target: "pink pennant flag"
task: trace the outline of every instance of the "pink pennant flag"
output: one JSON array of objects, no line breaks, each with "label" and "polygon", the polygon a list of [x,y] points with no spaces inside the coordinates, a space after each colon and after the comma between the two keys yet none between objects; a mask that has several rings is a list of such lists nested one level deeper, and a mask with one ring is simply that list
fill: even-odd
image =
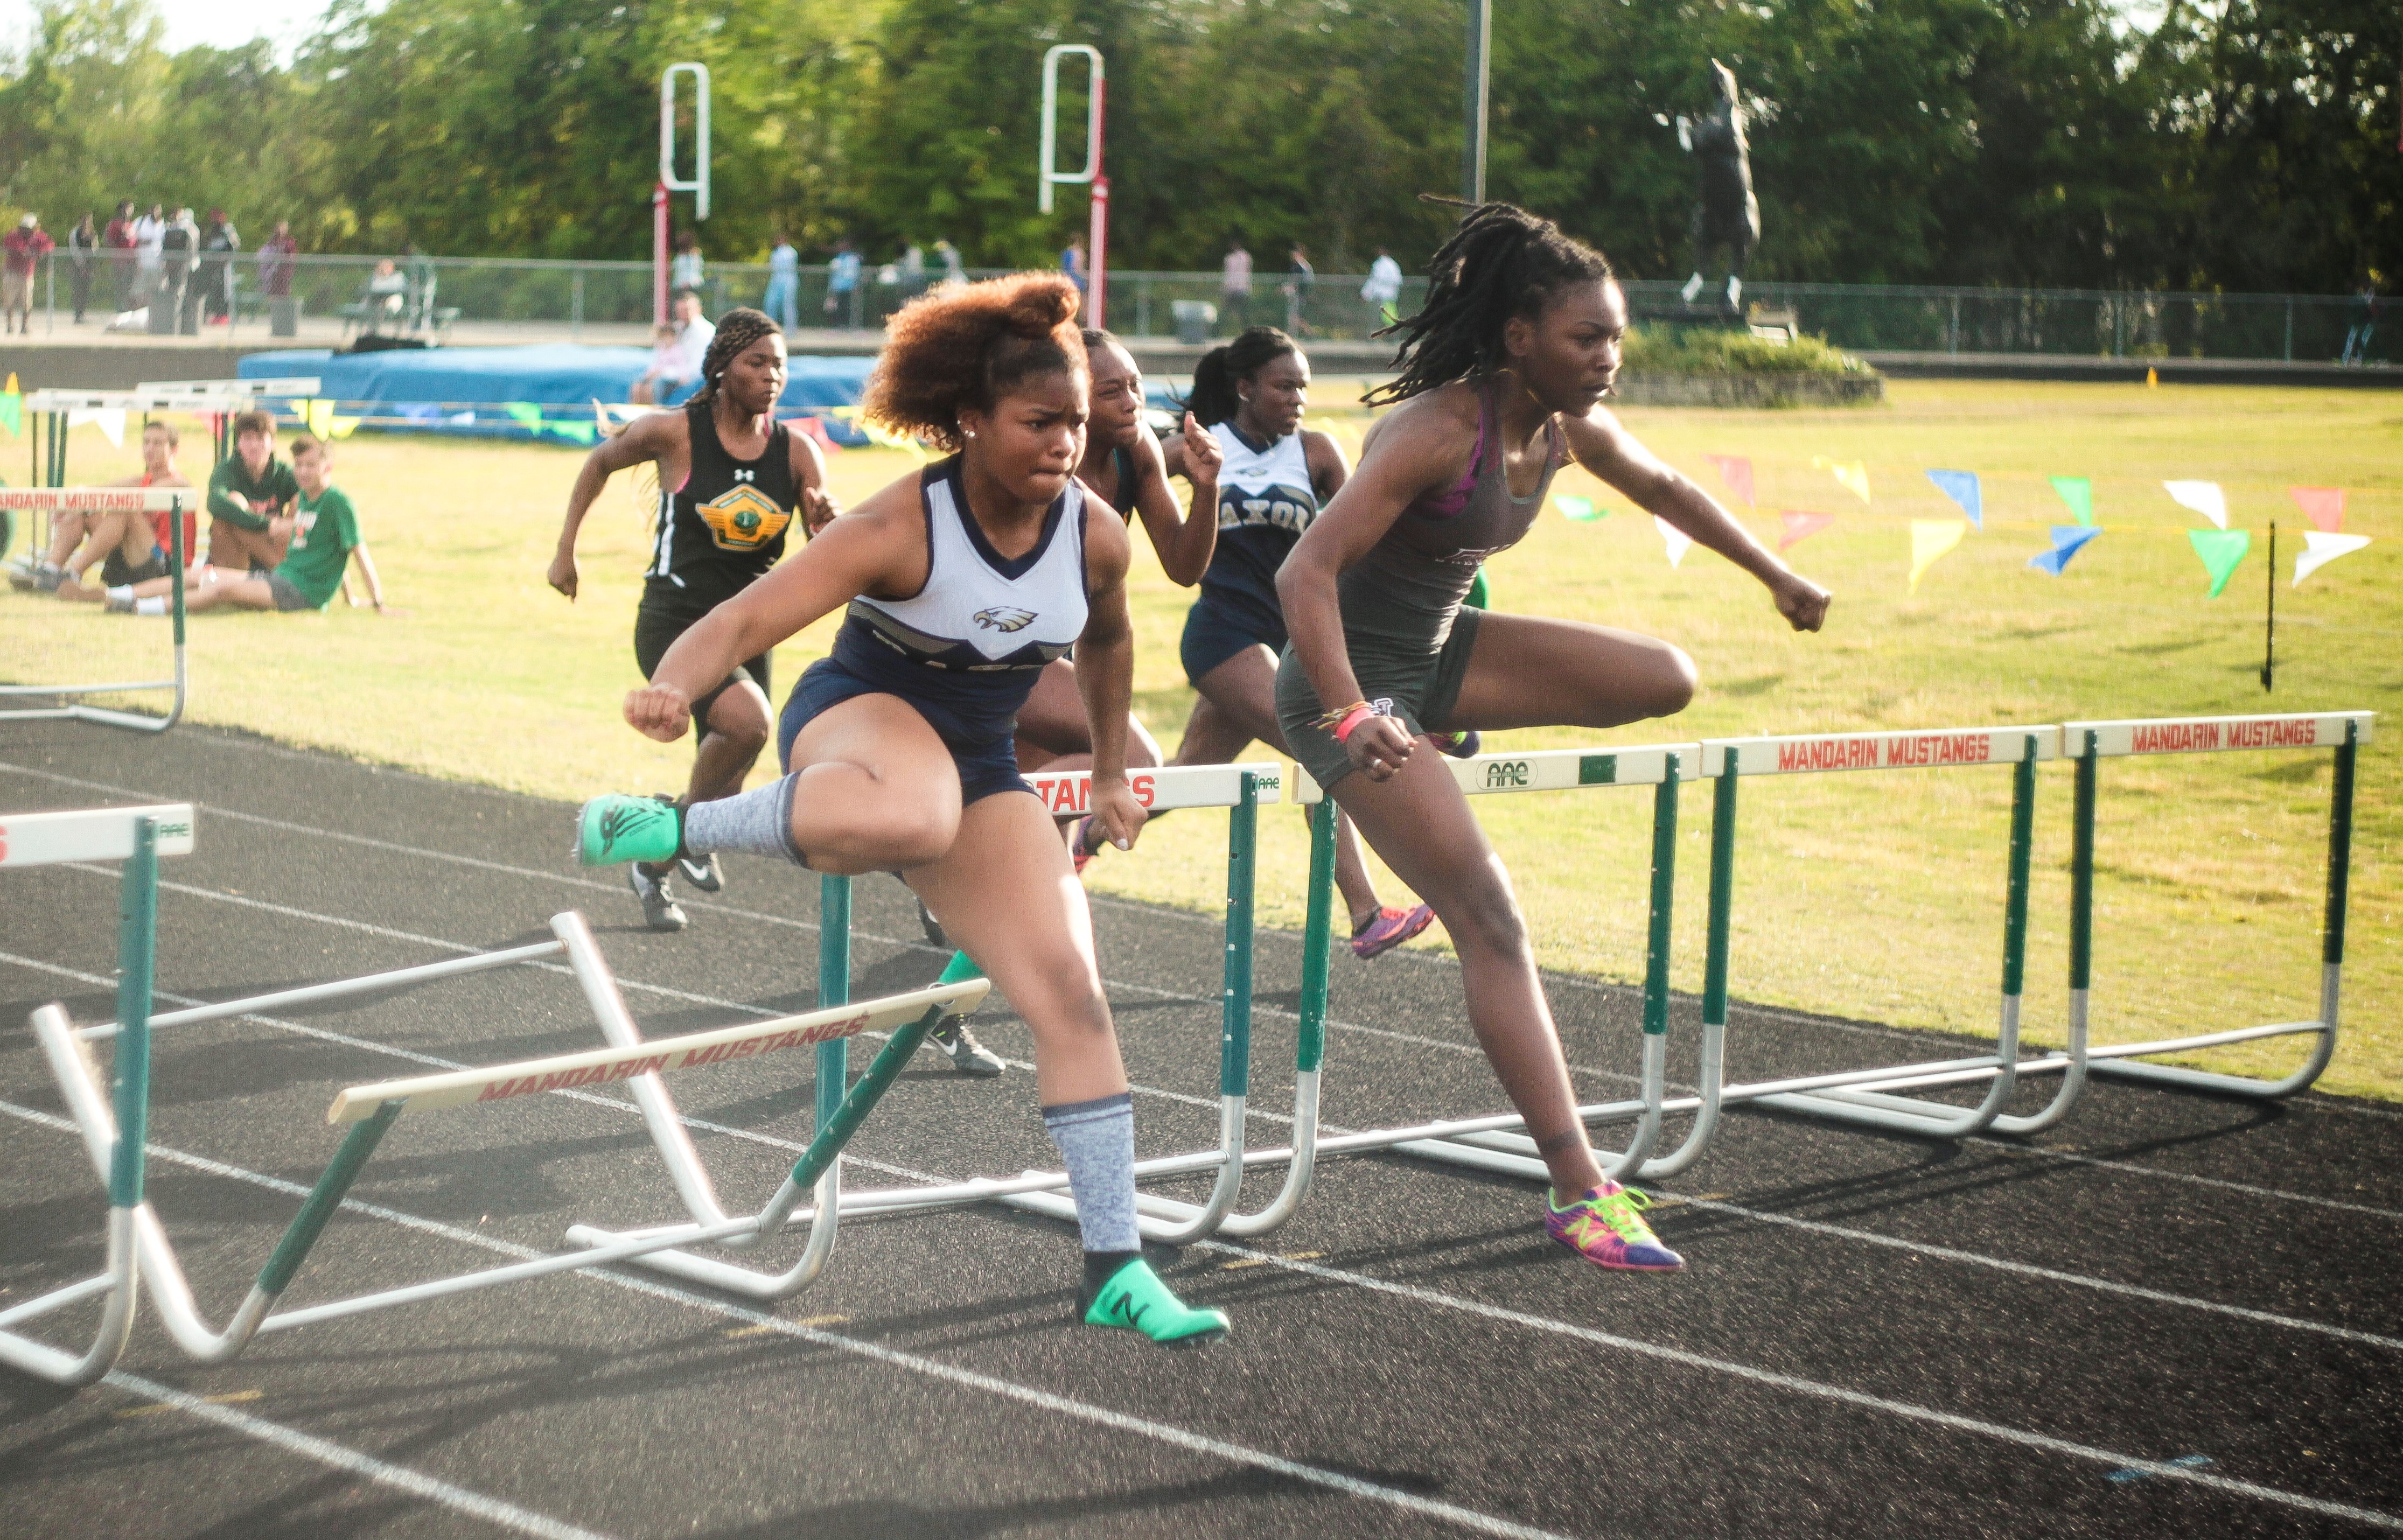
[{"label": "pink pennant flag", "polygon": [[840,451],[841,447],[831,439],[821,418],[813,415],[785,420],[785,424],[790,429],[799,432],[818,444],[822,450],[830,453]]},{"label": "pink pennant flag", "polygon": [[1711,462],[1731,492],[1748,507],[1757,506],[1752,466],[1747,457],[1729,455],[1709,454],[1704,457]]},{"label": "pink pennant flag", "polygon": [[1833,516],[1823,512],[1801,510],[1781,510],[1780,517],[1785,532],[1777,548],[1784,550],[1830,526],[1835,521]]},{"label": "pink pennant flag", "polygon": [[2331,534],[2341,532],[2345,495],[2341,488],[2296,486],[2288,489],[2290,497],[2306,515],[2315,529]]}]

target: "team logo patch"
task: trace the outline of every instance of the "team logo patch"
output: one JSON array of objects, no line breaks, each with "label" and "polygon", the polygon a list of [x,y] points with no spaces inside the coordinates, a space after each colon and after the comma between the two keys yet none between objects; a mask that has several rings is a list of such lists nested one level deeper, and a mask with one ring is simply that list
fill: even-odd
[{"label": "team logo patch", "polygon": [[710,531],[714,544],[720,549],[748,552],[758,548],[780,536],[791,520],[792,513],[780,507],[764,493],[749,484],[738,484],[720,495],[699,505],[696,510]]},{"label": "team logo patch", "polygon": [[977,626],[1007,633],[1013,633],[1024,629],[1037,618],[1036,612],[1007,606],[995,606],[977,613],[971,617]]}]

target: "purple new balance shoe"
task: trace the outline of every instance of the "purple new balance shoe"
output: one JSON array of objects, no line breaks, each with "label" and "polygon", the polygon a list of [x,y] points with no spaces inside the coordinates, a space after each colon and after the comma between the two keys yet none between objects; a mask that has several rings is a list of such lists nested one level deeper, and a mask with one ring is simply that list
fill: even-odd
[{"label": "purple new balance shoe", "polygon": [[1683,1269],[1683,1257],[1660,1243],[1641,1214],[1650,1204],[1646,1195],[1605,1179],[1602,1186],[1590,1190],[1565,1208],[1554,1205],[1548,1188],[1546,1226],[1549,1237],[1592,1264],[1607,1269],[1666,1271]]}]

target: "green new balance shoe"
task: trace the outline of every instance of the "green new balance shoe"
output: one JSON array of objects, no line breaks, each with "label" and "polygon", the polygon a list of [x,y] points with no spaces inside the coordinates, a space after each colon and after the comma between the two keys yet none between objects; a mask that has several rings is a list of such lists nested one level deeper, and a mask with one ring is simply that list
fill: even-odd
[{"label": "green new balance shoe", "polygon": [[1177,1300],[1144,1260],[1132,1258],[1097,1289],[1082,1318],[1087,1325],[1138,1331],[1160,1345],[1174,1348],[1198,1347],[1224,1339],[1230,1329],[1228,1316],[1216,1308],[1189,1309]]},{"label": "green new balance shoe", "polygon": [[581,866],[595,867],[641,860],[660,867],[675,859],[682,846],[681,816],[670,798],[610,795],[594,798],[584,805],[579,817],[576,855]]}]

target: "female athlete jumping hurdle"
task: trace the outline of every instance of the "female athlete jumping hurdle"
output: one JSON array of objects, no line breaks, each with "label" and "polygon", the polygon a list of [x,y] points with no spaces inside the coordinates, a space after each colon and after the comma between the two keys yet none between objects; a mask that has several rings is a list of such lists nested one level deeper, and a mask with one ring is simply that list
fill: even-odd
[{"label": "female athlete jumping hurdle", "polygon": [[716,687],[740,659],[758,655],[840,606],[849,610],[831,654],[803,673],[782,715],[780,742],[787,774],[774,785],[684,809],[634,796],[596,798],[581,813],[579,853],[588,866],[738,851],[779,856],[832,874],[897,869],[1029,1024],[1046,1125],[1065,1160],[1086,1252],[1081,1319],[1181,1346],[1224,1336],[1226,1316],[1178,1303],[1139,1255],[1130,1091],[1095,958],[1090,910],[1051,817],[1018,770],[1011,723],[1043,668],[1075,645],[1093,754],[1090,802],[1115,845],[1130,848],[1146,817],[1124,775],[1133,648],[1124,585],[1132,548],[1124,521],[1075,478],[1087,430],[1090,375],[1073,287],[1055,274],[1023,274],[931,294],[898,312],[861,402],[866,419],[952,451],[837,518],[805,550],[686,630],[624,709],[630,725],[668,742],[686,731],[693,701]]},{"label": "female athlete jumping hurdle", "polygon": [[1546,1226],[1553,1238],[1601,1267],[1667,1270],[1683,1266],[1641,1217],[1642,1197],[1604,1179],[1591,1152],[1509,879],[1452,778],[1416,741],[1436,732],[1553,726],[1608,728],[1682,711],[1696,687],[1692,661],[1672,644],[1599,625],[1466,610],[1461,604],[1479,562],[1524,536],[1568,454],[1636,504],[1757,576],[1795,630],[1817,631],[1830,595],[1789,570],[1701,488],[1653,456],[1600,405],[1619,366],[1628,309],[1606,259],[1542,219],[1506,203],[1476,206],[1433,259],[1427,305],[1403,326],[1401,372],[1367,399],[1401,404],[1369,434],[1360,465],[1299,541],[1276,580],[1292,639],[1277,673],[1277,705],[1291,749],[1389,866],[1434,906],[1459,950],[1471,1025],[1552,1176]]}]

